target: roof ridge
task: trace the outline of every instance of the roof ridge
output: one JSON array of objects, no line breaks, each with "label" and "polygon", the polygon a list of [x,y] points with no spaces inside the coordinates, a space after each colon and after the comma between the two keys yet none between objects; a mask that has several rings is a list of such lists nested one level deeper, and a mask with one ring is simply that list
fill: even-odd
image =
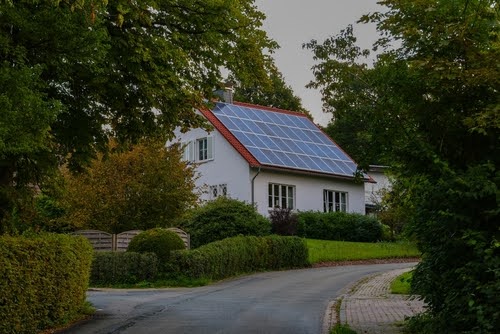
[{"label": "roof ridge", "polygon": [[266,106],[255,104],[243,102],[235,101],[234,100],[232,104],[251,108],[258,109],[275,112],[283,113],[291,115],[300,116],[308,118],[306,114],[296,111],[289,110],[273,107]]}]

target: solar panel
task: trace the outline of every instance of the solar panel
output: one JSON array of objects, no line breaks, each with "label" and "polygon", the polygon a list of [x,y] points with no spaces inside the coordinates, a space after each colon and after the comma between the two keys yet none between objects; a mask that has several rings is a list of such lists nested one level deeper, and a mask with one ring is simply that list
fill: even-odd
[{"label": "solar panel", "polygon": [[220,102],[216,104],[213,113],[219,120],[248,150],[262,165],[273,166],[345,176],[353,176],[357,168],[356,164],[329,138],[311,121],[306,117],[300,114],[294,115],[277,111],[271,111],[245,106]]}]

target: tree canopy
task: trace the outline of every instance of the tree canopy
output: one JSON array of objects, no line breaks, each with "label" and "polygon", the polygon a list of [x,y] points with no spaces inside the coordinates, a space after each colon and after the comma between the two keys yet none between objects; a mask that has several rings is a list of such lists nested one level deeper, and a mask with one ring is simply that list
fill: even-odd
[{"label": "tree canopy", "polygon": [[410,229],[424,255],[414,277],[414,286],[429,305],[426,321],[416,322],[426,333],[493,333],[500,325],[498,316],[500,287],[500,172],[500,68],[497,63],[500,58],[500,3],[492,0],[383,0],[385,10],[365,15],[358,22],[376,24],[380,37],[373,47],[378,53],[372,67],[359,61],[371,52],[358,48],[352,26],[323,42],[311,41],[304,46],[312,50],[318,63],[313,69],[316,78],[310,85],[321,89],[325,108],[333,113],[332,129],[347,141],[350,133],[354,144],[363,146],[354,153],[364,166],[374,161],[391,164],[398,180],[407,187],[404,200],[410,220]]},{"label": "tree canopy", "polygon": [[247,84],[241,83],[236,89],[234,99],[241,102],[245,102],[265,106],[301,112],[307,114],[311,118],[310,112],[303,107],[300,97],[295,94],[290,86],[286,84],[285,79],[282,74],[277,68],[273,67],[271,71],[268,74],[268,80],[255,85],[255,83]]},{"label": "tree canopy", "polygon": [[73,174],[68,172],[64,173],[65,189],[60,195],[59,202],[65,213],[60,219],[60,225],[66,225],[74,229],[97,229],[106,231],[110,233],[120,233],[124,231],[136,229],[144,230],[156,227],[170,227],[188,209],[195,205],[198,198],[195,187],[195,169],[181,160],[181,148],[175,145],[167,149],[162,142],[143,142],[123,151],[116,151],[93,161],[89,168],[83,173]]},{"label": "tree canopy", "polygon": [[116,0],[88,1],[22,0],[18,1],[1,1],[0,7],[0,221],[12,212],[14,194],[20,194],[20,190],[33,190],[51,170],[68,160],[71,170],[81,170],[100,151],[105,150],[110,137],[117,138],[119,143],[135,142],[144,137],[168,138],[176,126],[188,127],[200,125],[202,121],[192,110],[205,104],[222,80],[221,69],[225,68],[238,80],[250,86],[265,79],[273,61],[269,55],[277,46],[261,28],[264,14],[258,11],[252,0],[142,0],[134,1]]}]

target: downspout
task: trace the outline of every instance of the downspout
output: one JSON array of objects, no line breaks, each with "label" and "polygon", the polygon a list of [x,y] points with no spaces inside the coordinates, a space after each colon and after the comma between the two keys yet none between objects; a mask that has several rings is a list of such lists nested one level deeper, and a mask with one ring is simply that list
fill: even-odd
[{"label": "downspout", "polygon": [[252,205],[255,205],[254,196],[254,181],[255,179],[259,174],[261,170],[261,169],[260,165],[257,172],[254,176],[251,181],[251,201]]}]

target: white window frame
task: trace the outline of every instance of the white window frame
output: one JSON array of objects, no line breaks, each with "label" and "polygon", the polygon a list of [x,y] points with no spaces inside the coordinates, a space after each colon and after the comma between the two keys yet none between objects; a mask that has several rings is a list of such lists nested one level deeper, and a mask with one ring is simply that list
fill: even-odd
[{"label": "white window frame", "polygon": [[[183,153],[182,157],[184,161],[195,162],[204,162],[209,161],[214,159],[214,140],[213,136],[208,136],[181,143],[183,148]],[[202,150],[202,152],[199,151]]]},{"label": "white window frame", "polygon": [[348,212],[348,192],[335,190],[323,189],[323,212]]},{"label": "white window frame", "polygon": [[275,183],[268,183],[268,208],[271,209],[278,208],[276,207],[294,210],[296,206],[295,204],[296,192],[296,185],[291,185]]},{"label": "white window frame", "polygon": [[195,149],[196,161],[198,162],[202,162],[206,161],[213,160],[214,152],[214,141],[212,136],[206,136],[208,137],[204,137],[196,139],[195,144]]}]

